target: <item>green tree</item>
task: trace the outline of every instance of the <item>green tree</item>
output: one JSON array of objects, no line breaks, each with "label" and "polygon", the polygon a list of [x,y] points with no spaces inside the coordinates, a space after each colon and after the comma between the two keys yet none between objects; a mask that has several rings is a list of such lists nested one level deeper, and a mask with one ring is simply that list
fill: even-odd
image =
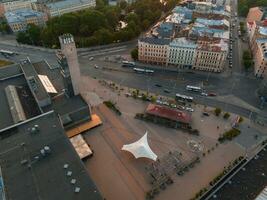
[{"label": "green tree", "polygon": [[41,45],[41,29],[40,27],[33,24],[29,24],[27,28],[26,35],[27,33],[30,40],[31,44],[37,45]]},{"label": "green tree", "polygon": [[227,111],[223,116],[224,119],[228,119],[230,116],[230,115]]},{"label": "green tree", "polygon": [[0,23],[0,33],[10,33],[11,31],[9,26],[7,22],[5,21],[4,21]]},{"label": "green tree", "polygon": [[125,9],[127,6],[127,2],[123,0],[119,2],[119,6],[121,9]]},{"label": "green tree", "polygon": [[84,12],[83,12],[80,17],[80,29],[79,31],[81,35],[85,36],[89,36],[93,34],[93,33],[101,28],[106,28],[107,26],[107,22],[105,16],[101,12],[94,10],[88,10]]},{"label": "green tree", "polygon": [[216,108],[214,111],[216,116],[219,116],[221,113],[221,109],[220,108]]},{"label": "green tree", "polygon": [[31,42],[29,37],[28,34],[27,34],[24,32],[19,32],[18,34],[17,32],[16,39],[18,43],[26,44],[30,44]]},{"label": "green tree", "polygon": [[138,60],[138,48],[134,48],[131,52],[131,56],[133,60]]},{"label": "green tree", "polygon": [[95,32],[94,35],[94,36],[97,40],[99,45],[107,44],[111,43],[113,40],[113,36],[111,32],[107,29],[103,29],[105,28],[101,29]]}]

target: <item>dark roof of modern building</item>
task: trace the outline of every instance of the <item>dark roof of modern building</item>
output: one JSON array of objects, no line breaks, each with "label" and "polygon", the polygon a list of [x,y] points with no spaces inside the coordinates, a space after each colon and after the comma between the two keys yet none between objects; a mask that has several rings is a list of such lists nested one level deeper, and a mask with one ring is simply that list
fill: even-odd
[{"label": "dark roof of modern building", "polygon": [[[49,79],[55,88],[60,94],[55,94],[58,96],[56,97],[52,97],[52,104],[42,109],[45,111],[54,110],[61,116],[61,120],[64,120],[68,125],[67,127],[63,121],[65,128],[90,119],[90,114],[88,105],[83,99],[80,95],[74,96],[70,98],[69,98],[65,95],[63,91],[64,87],[63,79],[61,75],[60,68],[56,68],[52,69],[50,68],[48,63],[44,61],[39,61],[41,62],[33,63],[33,65],[37,73],[42,75],[46,75]],[[71,118],[71,122],[69,118],[69,116]]]},{"label": "dark roof of modern building", "polygon": [[168,119],[179,122],[187,123],[191,123],[192,119],[190,114],[186,112],[180,111],[176,109],[169,108],[167,107],[154,104],[149,104],[146,110],[146,113],[149,114],[160,117]]},{"label": "dark roof of modern building", "polygon": [[9,78],[15,76],[21,75],[23,73],[19,65],[20,64],[12,64],[14,65],[10,65],[5,67],[1,67],[0,70],[0,80],[8,79]]},{"label": "dark roof of modern building", "polygon": [[29,59],[27,59],[22,61],[21,61],[20,65],[26,79],[31,85],[28,87],[32,87],[32,90],[36,99],[39,101],[46,100],[44,99],[49,99],[49,96],[45,88],[40,80],[38,76],[38,74]]},{"label": "dark roof of modern building", "polygon": [[12,78],[0,81],[0,103],[1,107],[0,116],[0,129],[4,128],[13,124],[14,124],[11,114],[8,102],[6,96],[5,92],[5,88],[9,85],[20,86],[27,84],[25,79],[23,75],[22,75],[15,78]]},{"label": "dark roof of modern building", "polygon": [[141,42],[157,45],[167,45],[169,44],[171,40],[169,39],[162,38],[148,37],[142,37],[144,38],[140,38],[139,41]]},{"label": "dark roof of modern building", "polygon": [[[38,199],[45,199],[54,200],[58,199],[71,200],[75,199],[78,200],[97,200],[102,198],[95,185],[89,176],[84,166],[64,132],[57,116],[53,111],[48,112],[4,129],[0,130],[0,165],[2,173],[2,177],[4,185],[4,191],[7,199],[17,199],[21,200]],[[48,151],[44,151],[44,147],[49,147]],[[79,193],[74,191],[80,187]],[[76,182],[71,184],[71,181]]]},{"label": "dark roof of modern building", "polygon": [[216,193],[216,199],[233,200],[238,200],[236,199],[245,200],[250,200],[255,199],[260,192],[266,187],[267,183],[266,174],[267,176],[267,150],[265,148],[261,151],[246,165],[232,178],[231,179],[231,184],[226,184],[217,192]]}]

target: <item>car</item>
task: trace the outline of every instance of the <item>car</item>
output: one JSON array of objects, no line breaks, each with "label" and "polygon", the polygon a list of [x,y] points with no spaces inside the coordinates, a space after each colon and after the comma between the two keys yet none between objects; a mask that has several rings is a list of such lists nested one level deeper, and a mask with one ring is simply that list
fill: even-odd
[{"label": "car", "polygon": [[94,57],[90,57],[89,59],[90,61],[94,60]]},{"label": "car", "polygon": [[194,109],[189,107],[186,107],[185,110],[190,112],[194,112]]},{"label": "car", "polygon": [[163,102],[159,100],[156,100],[156,103],[159,104],[163,104]]},{"label": "car", "polygon": [[174,104],[170,104],[170,107],[175,108],[176,108],[178,107]]},{"label": "car", "polygon": [[208,96],[208,94],[204,92],[203,93],[202,91],[201,96]]},{"label": "car", "polygon": [[98,65],[94,65],[94,66],[97,70],[99,67]]},{"label": "car", "polygon": [[210,113],[206,112],[201,113],[205,116],[209,116],[209,114]]},{"label": "car", "polygon": [[130,93],[125,93],[125,96],[128,97],[132,96],[132,94]]},{"label": "car", "polygon": [[178,105],[177,108],[177,109],[184,110],[185,110],[185,107],[183,106]]},{"label": "car", "polygon": [[207,94],[209,95],[207,96],[217,96],[217,94],[213,92],[211,92]]},{"label": "car", "polygon": [[167,89],[164,89],[164,92],[167,93],[171,93],[171,91]]},{"label": "car", "polygon": [[229,67],[232,68],[232,64],[229,64]]},{"label": "car", "polygon": [[163,86],[159,84],[155,84],[156,87],[161,87]]},{"label": "car", "polygon": [[164,105],[169,106],[170,104],[169,103],[165,101],[166,102],[161,103]]}]

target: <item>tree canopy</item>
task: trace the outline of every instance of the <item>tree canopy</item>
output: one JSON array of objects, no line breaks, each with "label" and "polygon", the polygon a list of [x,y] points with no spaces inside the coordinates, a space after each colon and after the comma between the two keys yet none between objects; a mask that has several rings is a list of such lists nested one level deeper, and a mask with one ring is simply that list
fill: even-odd
[{"label": "tree canopy", "polygon": [[267,4],[267,1],[265,0],[238,0],[238,11],[240,16],[246,17],[248,13],[249,9],[249,8],[259,6],[265,6],[266,8]]},{"label": "tree canopy", "polygon": [[[74,35],[78,47],[86,47],[96,45],[108,44],[113,42],[126,41],[130,40],[138,36],[140,33],[148,28],[157,21],[161,17],[163,12],[167,12],[175,6],[178,0],[168,0],[165,6],[158,0],[139,0],[132,4],[128,4],[124,1],[122,1],[116,6],[109,6],[106,0],[97,0],[97,5],[95,9],[88,9],[78,12],[65,14],[61,16],[50,19],[49,20],[44,28],[38,28],[35,26],[29,26],[29,30],[24,33],[19,33],[17,36],[17,42],[38,45],[43,45],[47,47],[59,46],[58,36],[64,33],[70,33]],[[127,25],[124,29],[119,27],[119,21],[123,21],[127,23]]]}]

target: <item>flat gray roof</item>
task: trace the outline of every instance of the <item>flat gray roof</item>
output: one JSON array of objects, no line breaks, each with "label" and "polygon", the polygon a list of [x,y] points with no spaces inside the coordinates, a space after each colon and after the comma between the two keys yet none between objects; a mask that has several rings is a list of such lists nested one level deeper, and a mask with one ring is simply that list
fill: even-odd
[{"label": "flat gray roof", "polygon": [[[102,198],[94,183],[89,176],[82,162],[65,134],[57,116],[52,110],[50,112],[40,115],[31,119],[5,129],[0,130],[0,165],[2,172],[2,177],[4,182],[5,194],[8,199],[18,199],[22,200],[37,199],[44,199],[85,200],[97,200]],[[40,152],[47,145],[51,151],[43,157]],[[40,130],[36,133],[31,133],[30,130],[35,125],[38,125]],[[74,192],[76,186],[80,188],[79,194]],[[76,180],[75,184],[70,183],[72,179]],[[63,168],[65,164],[69,167],[67,169]],[[71,175],[67,176],[68,171]]]},{"label": "flat gray roof", "polygon": [[5,88],[9,85],[19,86],[27,84],[25,79],[23,75],[20,76],[15,78],[12,78],[5,80],[0,81],[0,103],[1,107],[0,116],[0,129],[4,128],[13,124],[14,124],[9,107],[9,106],[5,93]]},{"label": "flat gray roof", "polygon": [[41,82],[35,69],[31,62],[28,59],[26,60],[21,61],[20,65],[26,79],[29,82],[30,79],[34,81],[34,84],[33,82],[35,88],[33,92],[38,101],[41,101],[50,98],[43,85]]}]

